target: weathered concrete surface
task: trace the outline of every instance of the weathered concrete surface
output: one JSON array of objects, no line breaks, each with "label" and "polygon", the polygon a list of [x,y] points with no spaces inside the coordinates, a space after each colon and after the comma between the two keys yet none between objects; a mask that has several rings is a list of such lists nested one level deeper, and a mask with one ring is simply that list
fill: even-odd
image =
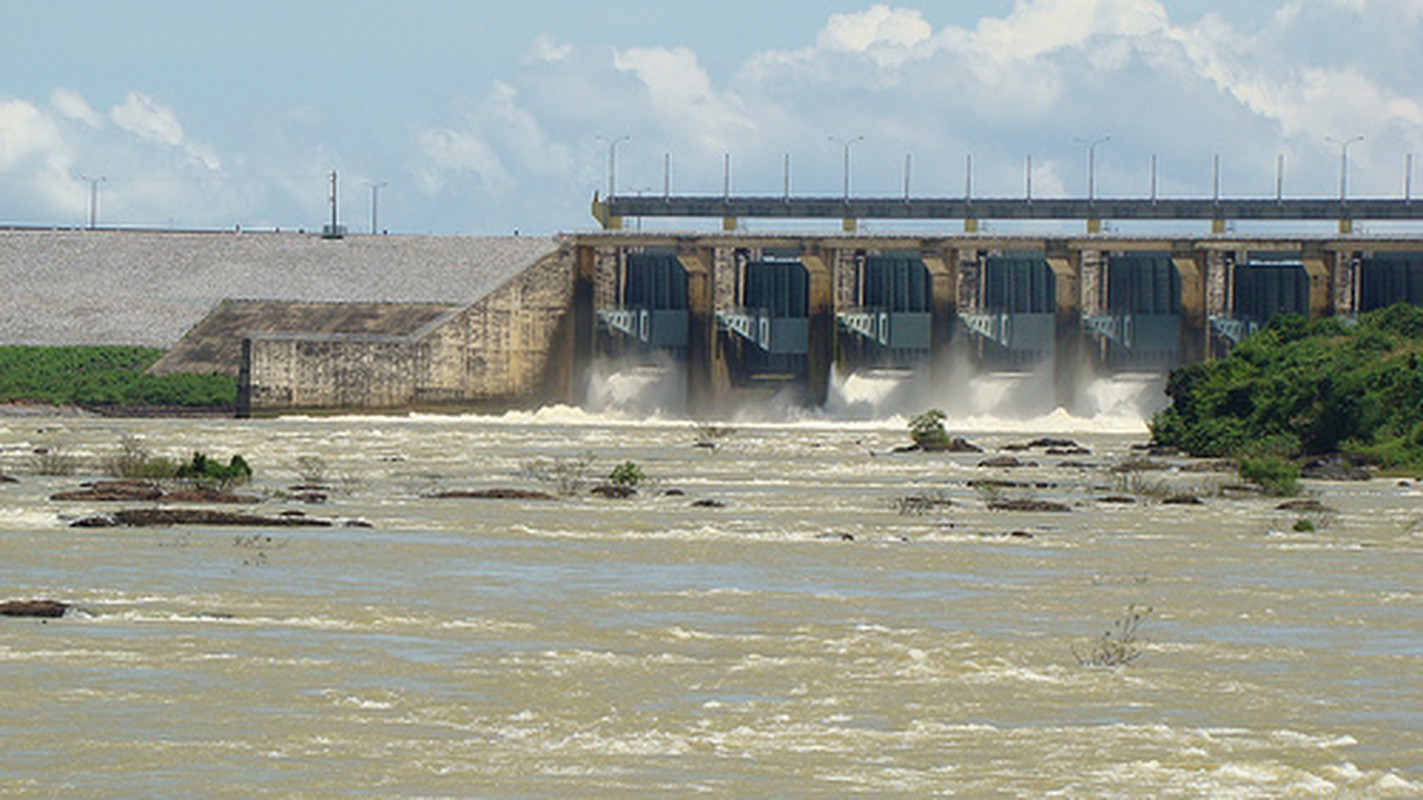
[{"label": "weathered concrete surface", "polygon": [[409,336],[436,321],[459,310],[459,306],[440,304],[401,303],[324,303],[269,300],[224,300],[150,369],[155,374],[180,372],[205,374],[216,373],[237,377],[241,358],[241,340],[249,335],[294,332],[318,334],[358,334],[396,336]]},{"label": "weathered concrete surface", "polygon": [[495,402],[524,403],[539,399],[565,399],[567,372],[562,363],[567,360],[572,296],[572,256],[567,252],[551,254],[468,306],[441,317],[408,335],[385,335],[294,332],[249,335],[246,351],[249,411],[260,413],[294,409],[390,409],[471,405]]},{"label": "weathered concrete surface", "polygon": [[49,345],[118,344],[170,347],[224,299],[247,299],[326,302],[473,304],[530,266],[559,247],[551,237],[353,236],[330,241],[308,233],[267,233],[0,229],[0,343]]}]

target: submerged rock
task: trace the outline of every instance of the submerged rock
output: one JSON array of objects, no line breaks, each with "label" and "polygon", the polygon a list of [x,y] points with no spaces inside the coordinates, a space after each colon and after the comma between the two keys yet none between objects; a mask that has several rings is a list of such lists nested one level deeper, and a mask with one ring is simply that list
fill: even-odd
[{"label": "submerged rock", "polygon": [[[296,526],[331,527],[331,522],[327,520],[288,516],[272,517],[208,509],[176,509],[147,508],[143,509],[124,509],[105,516],[112,521],[111,525],[135,527],[157,527],[179,525],[269,527],[291,527]],[[98,517],[90,517],[73,522],[70,527],[102,527],[97,523]]]},{"label": "submerged rock", "polygon": [[18,480],[8,475],[0,474],[0,483],[18,483]]},{"label": "submerged rock", "polygon": [[920,452],[960,453],[980,453],[984,452],[983,448],[973,444],[962,437],[954,437],[945,441],[918,443],[896,448],[892,452],[897,453]]},{"label": "submerged rock", "polygon": [[1205,504],[1200,498],[1192,494],[1186,493],[1179,493],[1167,497],[1161,500],[1161,503],[1165,505],[1188,505],[1197,506]]},{"label": "submerged rock", "polygon": [[712,508],[721,508],[725,506],[725,502],[715,499],[709,499],[701,499],[694,501],[690,504],[691,507]]},{"label": "submerged rock", "polygon": [[1329,513],[1335,511],[1334,510],[1315,499],[1297,499],[1281,503],[1275,507],[1278,510],[1304,512]]},{"label": "submerged rock", "polygon": [[1134,504],[1138,501],[1134,497],[1123,495],[1110,495],[1098,498],[1098,502],[1113,504]]},{"label": "submerged rock", "polygon": [[53,501],[124,502],[204,503],[227,504],[256,504],[262,502],[259,497],[239,495],[213,489],[201,488],[186,489],[165,493],[158,485],[145,481],[118,480],[114,481],[100,481],[84,485],[82,489],[56,493],[49,498]]},{"label": "submerged rock", "polygon": [[54,618],[62,617],[71,606],[70,604],[52,600],[14,600],[0,602],[0,616],[15,617]]},{"label": "submerged rock", "polygon": [[1022,461],[1013,456],[1005,455],[988,458],[979,462],[977,466],[985,468],[1009,468],[1032,467],[1038,466],[1036,462],[1026,461]]},{"label": "submerged rock", "polygon": [[1330,481],[1367,481],[1372,479],[1372,473],[1367,469],[1350,464],[1338,458],[1327,458],[1313,461],[1303,466],[1301,472],[1301,477],[1308,479]]},{"label": "submerged rock", "polygon": [[190,489],[167,493],[160,498],[161,502],[168,503],[203,503],[226,504],[256,504],[261,502],[261,498],[253,496],[239,495],[212,489]]},{"label": "submerged rock", "polygon": [[56,501],[123,502],[146,501],[157,501],[163,497],[163,490],[152,483],[133,481],[103,481],[90,484],[85,488],[53,494],[49,500]]},{"label": "submerged rock", "polygon": [[69,527],[76,528],[99,528],[116,527],[118,523],[112,514],[96,514],[83,517],[71,523]]},{"label": "submerged rock", "polygon": [[556,499],[547,492],[512,488],[493,488],[480,490],[456,490],[424,495],[427,499],[508,499],[531,500],[551,500]]},{"label": "submerged rock", "polygon": [[991,510],[1031,512],[1050,512],[1057,513],[1070,512],[1070,507],[1061,503],[1037,499],[1002,499],[989,502],[987,507]]},{"label": "submerged rock", "polygon": [[636,494],[636,490],[630,486],[614,484],[600,484],[594,487],[589,491],[594,495],[606,498],[615,499],[626,499]]}]

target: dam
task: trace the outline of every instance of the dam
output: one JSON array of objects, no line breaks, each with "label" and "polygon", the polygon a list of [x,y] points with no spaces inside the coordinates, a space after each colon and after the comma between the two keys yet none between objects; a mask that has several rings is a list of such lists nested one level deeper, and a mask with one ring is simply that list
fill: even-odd
[{"label": "dam", "polygon": [[[1339,219],[1339,234],[1238,234],[1213,224],[1210,233],[1161,235],[1104,232],[1091,216],[1084,234],[990,234],[965,218],[964,231],[945,234],[864,232],[853,219],[830,233],[721,231],[646,232],[623,230],[618,213],[650,213],[656,197],[637,205],[614,198],[593,209],[605,229],[547,237],[351,236],[335,239],[300,232],[0,229],[0,339],[10,344],[142,344],[170,349],[155,371],[225,373],[240,378],[240,413],[265,414],[299,410],[463,409],[585,402],[595,363],[670,366],[690,416],[715,416],[775,394],[813,408],[826,403],[832,374],[914,375],[940,386],[979,371],[1047,370],[1056,405],[1070,409],[1091,375],[1165,372],[1175,365],[1214,358],[1278,313],[1348,317],[1397,302],[1423,303],[1423,235],[1355,232],[1353,216]],[[1412,203],[1351,201],[1350,208],[1389,219],[1416,219]],[[756,204],[700,205],[664,203],[668,214],[760,213]],[[871,205],[797,209],[806,216],[891,213]],[[1341,211],[1337,203],[1292,211],[1307,219]],[[1211,214],[1212,208],[1182,208],[1173,214]],[[964,213],[953,205],[921,213]],[[1052,213],[1100,213],[1098,206]],[[1246,204],[1232,213],[1266,213]]]}]

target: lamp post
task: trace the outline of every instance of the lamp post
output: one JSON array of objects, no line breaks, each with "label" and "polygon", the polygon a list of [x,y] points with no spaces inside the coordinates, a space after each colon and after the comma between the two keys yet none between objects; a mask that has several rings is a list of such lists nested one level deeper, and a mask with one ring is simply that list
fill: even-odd
[{"label": "lamp post", "polygon": [[1074,140],[1088,145],[1087,198],[1090,204],[1095,198],[1095,151],[1097,146],[1111,140],[1109,134],[1093,140],[1089,140],[1078,137]]},{"label": "lamp post", "polygon": [[88,226],[91,230],[96,228],[99,200],[99,184],[106,182],[106,176],[100,176],[94,177],[86,176],[81,176],[82,180],[86,181],[90,184],[89,211]]},{"label": "lamp post", "polygon": [[608,197],[611,198],[615,195],[616,187],[616,153],[617,145],[623,142],[630,140],[631,135],[623,135],[610,140],[608,146]]},{"label": "lamp post", "polygon": [[859,135],[845,140],[835,136],[827,137],[830,142],[842,145],[843,151],[843,200],[848,203],[850,195],[850,153],[852,145],[865,139],[863,135]]},{"label": "lamp post", "polygon": [[1364,137],[1360,135],[1345,138],[1325,137],[1325,141],[1339,145],[1341,150],[1340,173],[1340,200],[1341,204],[1347,201],[1348,154],[1348,148],[1352,144],[1362,141]]},{"label": "lamp post", "polygon": [[371,234],[375,236],[378,232],[378,197],[380,189],[388,186],[388,181],[372,182],[367,180],[365,184],[371,191]]}]

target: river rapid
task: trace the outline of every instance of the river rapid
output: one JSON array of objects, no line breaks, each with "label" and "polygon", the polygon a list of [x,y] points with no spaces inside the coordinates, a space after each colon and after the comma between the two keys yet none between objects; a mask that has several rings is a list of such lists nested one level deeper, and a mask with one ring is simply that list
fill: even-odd
[{"label": "river rapid", "polygon": [[[551,409],[507,416],[200,419],[0,418],[0,470],[19,479],[0,486],[0,599],[47,597],[78,606],[62,620],[0,619],[0,797],[238,797],[267,794],[331,797],[927,797],[1423,797],[1423,483],[1306,483],[1329,511],[1280,511],[1278,499],[1220,495],[1232,475],[1193,471],[1185,459],[1125,476],[1108,468],[1134,456],[1145,428],[1066,418],[958,430],[987,454],[892,453],[907,442],[904,420],[747,423],[703,448],[692,423]],[[75,487],[128,435],[169,456],[242,454],[256,469],[257,514],[295,510],[338,521],[332,528],[68,528],[70,520],[107,509],[99,503],[52,502],[51,493]],[[632,499],[479,500],[427,498],[433,491],[507,487],[553,489],[526,473],[531,460],[568,464],[590,453],[592,478],[629,459],[649,478]],[[1131,607],[1142,613],[1136,659],[1116,668],[1080,664]],[[1076,439],[1091,455],[1014,454],[1038,466],[988,469],[978,462],[1048,431]],[[81,465],[73,477],[35,475],[33,450],[58,445]],[[316,467],[331,491],[324,505],[297,503],[289,488]],[[1003,498],[1064,502],[1068,513],[990,511]],[[1196,491],[1203,506],[1161,504],[1166,491]]]}]

